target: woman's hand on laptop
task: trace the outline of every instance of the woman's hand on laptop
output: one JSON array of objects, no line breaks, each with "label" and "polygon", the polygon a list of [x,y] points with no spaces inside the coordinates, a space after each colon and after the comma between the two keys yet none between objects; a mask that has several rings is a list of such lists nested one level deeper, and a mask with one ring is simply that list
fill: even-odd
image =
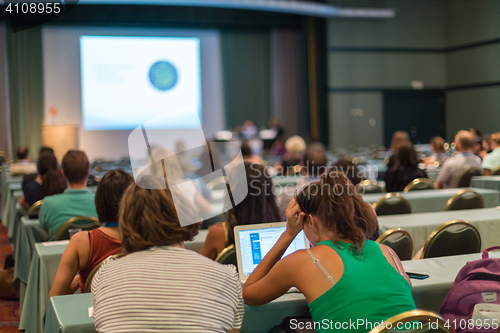
[{"label": "woman's hand on laptop", "polygon": [[292,199],[289,204],[286,210],[287,227],[286,232],[295,237],[303,228],[303,222],[305,215],[305,213],[301,211],[300,207],[294,199]]}]

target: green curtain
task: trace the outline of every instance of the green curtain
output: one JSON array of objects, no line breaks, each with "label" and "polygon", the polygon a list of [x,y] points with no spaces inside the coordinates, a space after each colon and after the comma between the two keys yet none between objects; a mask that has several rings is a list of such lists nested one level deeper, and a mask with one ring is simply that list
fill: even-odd
[{"label": "green curtain", "polygon": [[257,127],[267,126],[270,115],[270,63],[269,30],[240,30],[233,29],[221,31],[222,66],[223,70],[226,123],[227,129],[242,125],[245,120],[252,120]]},{"label": "green curtain", "polygon": [[13,151],[20,145],[25,145],[29,147],[31,156],[36,159],[41,143],[41,126],[43,121],[44,113],[43,72],[42,43],[41,27],[36,27],[15,33],[8,29],[6,33],[7,37],[7,50],[8,80],[10,107],[11,131]]}]

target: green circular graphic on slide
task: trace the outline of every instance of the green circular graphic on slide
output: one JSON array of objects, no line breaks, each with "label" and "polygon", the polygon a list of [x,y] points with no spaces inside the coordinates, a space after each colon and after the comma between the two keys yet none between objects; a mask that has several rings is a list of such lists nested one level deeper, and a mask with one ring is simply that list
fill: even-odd
[{"label": "green circular graphic on slide", "polygon": [[178,78],[177,70],[170,62],[164,61],[158,61],[152,65],[149,71],[149,78],[152,85],[156,88],[162,91],[166,91],[172,89],[176,85]]}]

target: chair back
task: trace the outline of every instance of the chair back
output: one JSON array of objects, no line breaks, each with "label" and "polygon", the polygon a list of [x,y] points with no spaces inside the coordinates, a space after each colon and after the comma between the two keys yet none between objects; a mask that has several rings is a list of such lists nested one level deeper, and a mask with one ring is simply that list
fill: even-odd
[{"label": "chair back", "polygon": [[236,266],[237,267],[236,251],[233,243],[220,252],[217,256],[215,260],[216,261],[222,264],[232,264]]},{"label": "chair back", "polygon": [[285,173],[286,176],[292,176],[296,175],[300,173],[300,165],[296,165],[292,167],[290,167],[288,168]]},{"label": "chair back", "polygon": [[463,190],[452,197],[448,201],[445,210],[448,211],[452,210],[473,209],[484,208],[484,199],[480,194],[473,190]]},{"label": "chair back", "polygon": [[226,188],[227,178],[226,176],[221,176],[212,180],[207,183],[207,187],[210,191],[211,190],[215,188],[225,189]]},{"label": "chair back", "polygon": [[469,187],[471,182],[472,177],[477,176],[482,176],[483,173],[482,173],[481,169],[472,167],[463,172],[461,176],[459,177],[457,185],[458,188],[467,187]]},{"label": "chair back", "polygon": [[29,207],[25,215],[31,219],[35,219],[39,217],[38,216],[43,200],[39,200]]},{"label": "chair back", "polygon": [[411,182],[404,188],[403,192],[406,193],[409,191],[424,190],[430,190],[435,189],[434,182],[431,180],[427,178],[418,178],[416,179],[415,179]]},{"label": "chair back", "polygon": [[500,175],[500,166],[498,167],[497,168],[493,170],[492,175]]},{"label": "chair back", "polygon": [[376,181],[370,180],[365,180],[359,184],[357,188],[358,192],[363,194],[382,193],[386,193],[385,189],[378,185]]},{"label": "chair back", "polygon": [[481,249],[481,238],[478,230],[472,225],[465,221],[457,220],[445,223],[434,231],[427,240],[422,251],[422,258],[432,258],[437,257],[459,255],[464,254],[479,253]]},{"label": "chair back", "polygon": [[122,255],[120,254],[114,254],[103,260],[96,265],[91,271],[87,277],[84,287],[84,293],[90,293],[91,291],[91,289],[92,281],[95,275],[100,268],[102,264],[108,260],[113,257],[119,257]]},{"label": "chair back", "polygon": [[382,325],[378,325],[368,332],[370,333],[403,332],[413,332],[411,333],[429,332],[456,333],[443,318],[437,314],[426,310],[418,310],[418,309],[399,314],[384,321]]},{"label": "chair back", "polygon": [[373,208],[375,209],[377,216],[389,215],[400,214],[411,214],[411,206],[409,202],[398,193],[388,193],[380,200],[373,204]]},{"label": "chair back", "polygon": [[401,260],[411,260],[413,257],[413,240],[408,232],[400,228],[394,228],[388,230],[381,235],[376,241],[376,242],[387,246],[394,250],[394,251],[398,256]]},{"label": "chair back", "polygon": [[66,240],[70,238],[69,230],[73,228],[78,228],[82,230],[82,231],[86,231],[94,229],[100,227],[101,225],[96,217],[82,216],[78,216],[70,219],[62,224],[57,230],[54,237],[54,241],[62,240]]}]

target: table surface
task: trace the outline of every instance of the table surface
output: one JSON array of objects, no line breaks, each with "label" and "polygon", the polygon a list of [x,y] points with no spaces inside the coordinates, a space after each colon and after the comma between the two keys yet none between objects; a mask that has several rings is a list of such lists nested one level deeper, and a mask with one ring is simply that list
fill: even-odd
[{"label": "table surface", "polygon": [[[444,211],[448,200],[454,195],[466,189],[464,188],[456,188],[452,189],[439,189],[431,190],[413,191],[406,193],[399,192],[401,196],[410,202],[412,209],[412,213],[437,212]],[[471,188],[483,196],[486,208],[496,207],[500,204],[499,197],[499,191],[490,189]],[[363,195],[363,199],[367,202],[372,203],[376,202],[385,196],[384,192],[383,193],[367,194]]]},{"label": "table surface", "polygon": [[494,175],[490,176],[476,176],[472,177],[472,180],[480,180],[489,181],[500,182],[500,175]]},{"label": "table surface", "polygon": [[381,233],[393,228],[401,228],[409,232],[413,240],[414,250],[414,254],[423,247],[427,239],[433,231],[446,222],[457,220],[465,220],[478,228],[482,239],[482,250],[492,246],[500,245],[500,241],[497,236],[500,235],[500,210],[496,208],[484,208],[478,209],[451,211],[409,214],[382,216],[378,217],[379,228]]},{"label": "table surface", "polygon": [[[417,308],[429,310],[439,313],[440,307],[459,270],[469,261],[480,259],[480,254],[456,256],[402,262],[406,272],[424,273],[429,274],[430,278],[423,280],[411,280],[413,285],[412,292]],[[67,332],[90,333],[95,332],[93,320],[88,314],[88,308],[92,306],[91,294],[78,294],[74,295],[53,297],[49,302],[46,320],[45,333]],[[291,294],[284,295],[271,303],[261,306],[251,306],[245,305],[245,312],[241,333],[258,333],[267,332],[273,327],[280,324],[285,317],[307,315],[308,311],[307,302],[302,294]],[[491,253],[491,257],[500,258],[500,253]]]},{"label": "table surface", "polygon": [[57,270],[60,260],[68,241],[37,243],[32,257],[29,273],[28,281],[20,319],[19,329],[31,333],[43,333],[43,323],[49,292]]},{"label": "table surface", "polygon": [[45,231],[40,227],[38,219],[30,219],[26,217],[21,217],[19,224],[15,242],[14,252],[15,262],[16,262],[14,274],[14,278],[18,279],[27,285],[29,274],[29,270],[34,249],[36,243],[48,241],[49,237]]},{"label": "table surface", "polygon": [[471,181],[471,185],[472,187],[489,189],[500,191],[500,176],[474,176]]}]

